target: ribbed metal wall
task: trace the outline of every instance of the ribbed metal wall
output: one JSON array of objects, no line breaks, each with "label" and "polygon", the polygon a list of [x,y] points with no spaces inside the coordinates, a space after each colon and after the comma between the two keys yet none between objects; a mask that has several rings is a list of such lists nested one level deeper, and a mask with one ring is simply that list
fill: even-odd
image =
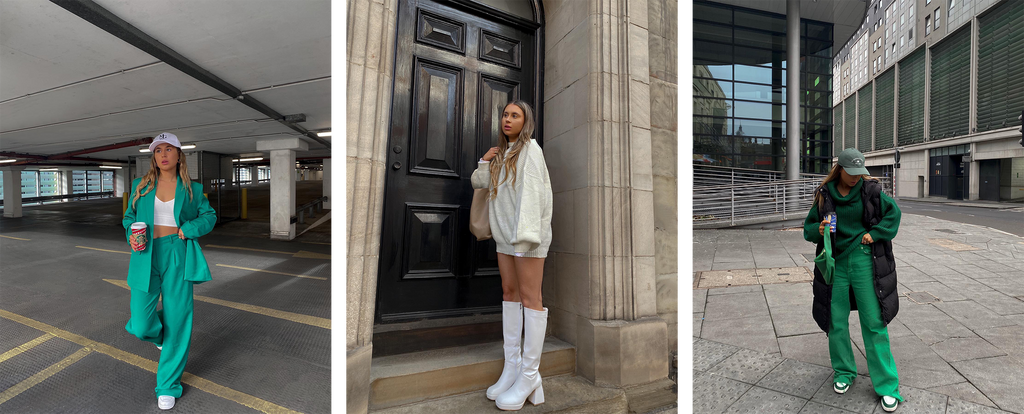
[{"label": "ribbed metal wall", "polygon": [[895,70],[891,69],[876,78],[877,90],[875,94],[876,107],[875,112],[876,117],[875,124],[875,150],[888,149],[893,147],[893,132],[895,91]]},{"label": "ribbed metal wall", "polygon": [[1017,118],[1024,107],[1024,1],[1007,1],[979,18],[978,105],[977,123],[978,131],[985,131],[1003,128],[1020,124]]},{"label": "ribbed metal wall", "polygon": [[[899,95],[898,118],[898,144],[903,145],[924,142],[924,97],[925,75],[925,50],[921,48],[899,62]],[[967,101],[966,96],[962,98]]]},{"label": "ribbed metal wall", "polygon": [[969,25],[965,25],[956,33],[947,37],[933,47],[931,55],[930,104],[930,124],[929,139],[933,140],[968,134],[970,107],[970,40],[971,29]]},{"label": "ribbed metal wall", "polygon": [[872,114],[873,90],[872,84],[868,83],[857,92],[858,102],[858,122],[857,149],[863,153],[871,150]]}]

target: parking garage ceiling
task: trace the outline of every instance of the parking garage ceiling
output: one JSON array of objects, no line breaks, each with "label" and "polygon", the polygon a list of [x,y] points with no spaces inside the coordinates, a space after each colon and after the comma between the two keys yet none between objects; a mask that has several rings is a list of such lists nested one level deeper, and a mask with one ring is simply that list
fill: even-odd
[{"label": "parking garage ceiling", "polygon": [[[95,0],[92,11],[108,12],[123,26],[90,22],[65,1],[0,1],[0,152],[50,156],[149,138],[166,131],[175,133],[183,144],[195,144],[197,150],[233,155],[256,152],[256,141],[298,136],[309,143],[309,151],[297,151],[296,158],[330,157],[330,137],[316,138],[315,132],[331,129],[330,4],[329,0],[230,0],[175,2],[112,0]],[[76,156],[104,160],[127,161],[129,156],[143,155],[136,144]],[[273,116],[305,114],[305,120],[287,125]],[[132,36],[155,42],[148,45],[130,44]],[[64,160],[51,162],[66,165],[85,162]],[[236,90],[242,97],[228,95]]]}]

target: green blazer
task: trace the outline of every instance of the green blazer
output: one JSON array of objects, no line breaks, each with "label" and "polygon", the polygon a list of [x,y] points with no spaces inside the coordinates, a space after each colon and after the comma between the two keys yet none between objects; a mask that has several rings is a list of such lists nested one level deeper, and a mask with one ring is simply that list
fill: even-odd
[{"label": "green blazer", "polygon": [[[186,248],[185,261],[182,269],[184,280],[201,283],[212,279],[208,264],[196,239],[210,232],[217,221],[216,213],[202,191],[202,183],[191,182],[193,198],[189,201],[189,195],[179,176],[175,192],[174,213],[179,227],[185,237]],[[147,224],[147,245],[145,250],[131,253],[127,282],[130,288],[147,292],[151,292],[152,237],[156,192],[155,188],[139,198],[133,209],[131,201],[135,198],[136,189],[142,178],[136,178],[131,185],[132,193],[122,223],[126,233],[126,240],[130,239],[132,222],[143,222]]]}]

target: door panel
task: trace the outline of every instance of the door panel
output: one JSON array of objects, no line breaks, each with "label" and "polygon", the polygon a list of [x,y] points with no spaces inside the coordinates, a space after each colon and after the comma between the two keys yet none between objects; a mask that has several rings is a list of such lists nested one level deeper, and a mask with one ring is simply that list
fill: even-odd
[{"label": "door panel", "polygon": [[468,230],[473,189],[469,180],[485,150],[497,145],[500,113],[507,100],[523,99],[537,107],[534,94],[536,41],[532,31],[497,22],[431,0],[401,0],[399,6],[397,48],[395,58],[395,80],[387,158],[387,172],[377,296],[377,323],[434,317],[453,316],[500,310],[501,290],[494,241],[478,242]]}]

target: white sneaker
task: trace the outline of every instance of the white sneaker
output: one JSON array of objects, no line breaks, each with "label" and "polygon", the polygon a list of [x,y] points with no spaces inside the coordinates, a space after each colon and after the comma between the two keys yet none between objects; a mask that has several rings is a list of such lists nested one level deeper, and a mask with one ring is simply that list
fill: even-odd
[{"label": "white sneaker", "polygon": [[844,394],[849,388],[849,384],[840,382],[835,382],[834,385],[834,391],[839,394]]},{"label": "white sneaker", "polygon": [[157,345],[155,346],[159,349],[157,350],[162,350],[162,345]]},{"label": "white sneaker", "polygon": [[158,408],[162,410],[169,410],[174,407],[175,402],[175,398],[172,396],[158,396]]},{"label": "white sneaker", "polygon": [[884,411],[889,412],[895,411],[898,405],[898,400],[893,397],[889,396],[883,396],[881,399],[882,403],[882,407]]}]

